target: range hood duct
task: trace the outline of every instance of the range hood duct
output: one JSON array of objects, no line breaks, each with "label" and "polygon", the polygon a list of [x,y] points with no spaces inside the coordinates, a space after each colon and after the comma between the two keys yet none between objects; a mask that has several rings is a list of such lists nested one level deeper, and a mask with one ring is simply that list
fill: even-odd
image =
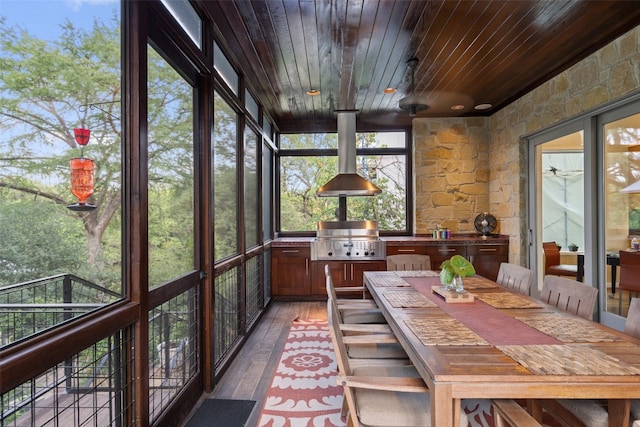
[{"label": "range hood duct", "polygon": [[356,130],[356,111],[338,111],[337,116],[338,146],[338,161],[339,167],[338,174],[328,182],[316,191],[316,195],[322,197],[370,196],[373,196],[381,193],[380,188],[356,173],[356,140],[355,136]]}]

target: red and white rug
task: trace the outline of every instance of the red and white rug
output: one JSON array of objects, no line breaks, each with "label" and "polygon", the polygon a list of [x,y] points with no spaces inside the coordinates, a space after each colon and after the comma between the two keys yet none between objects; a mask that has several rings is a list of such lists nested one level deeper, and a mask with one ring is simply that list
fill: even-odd
[{"label": "red and white rug", "polygon": [[[343,398],[343,388],[336,384],[337,366],[326,321],[308,321],[296,319],[292,325],[269,391],[259,418],[258,427],[345,427],[345,421],[340,415]],[[466,427],[494,427],[492,409],[488,400],[463,400],[463,410],[468,420]]]},{"label": "red and white rug", "polygon": [[340,414],[343,400],[343,387],[336,385],[337,373],[337,366],[326,321],[306,321],[296,319],[292,325],[270,388],[265,400],[258,424],[261,427],[316,427],[345,426]]}]

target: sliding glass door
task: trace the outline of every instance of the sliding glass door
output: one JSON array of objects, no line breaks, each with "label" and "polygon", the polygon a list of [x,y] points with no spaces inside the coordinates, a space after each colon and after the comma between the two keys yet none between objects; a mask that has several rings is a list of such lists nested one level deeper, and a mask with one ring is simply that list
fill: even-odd
[{"label": "sliding glass door", "polygon": [[584,133],[579,122],[536,137],[530,141],[530,164],[529,171],[530,217],[529,238],[531,265],[536,274],[537,280],[532,289],[532,295],[537,295],[542,286],[545,267],[545,259],[542,247],[542,242],[554,242],[561,250],[561,263],[577,265],[583,260],[585,244],[585,202]]},{"label": "sliding glass door", "polygon": [[640,112],[640,103],[635,103],[601,115],[598,120],[598,138],[601,151],[600,186],[602,192],[600,214],[601,222],[600,235],[602,243],[600,260],[606,263],[600,283],[606,284],[606,289],[601,285],[602,321],[622,329],[626,317],[629,303],[629,292],[620,290],[617,286],[620,277],[619,258],[620,251],[631,250],[632,239],[637,236],[640,240]]}]

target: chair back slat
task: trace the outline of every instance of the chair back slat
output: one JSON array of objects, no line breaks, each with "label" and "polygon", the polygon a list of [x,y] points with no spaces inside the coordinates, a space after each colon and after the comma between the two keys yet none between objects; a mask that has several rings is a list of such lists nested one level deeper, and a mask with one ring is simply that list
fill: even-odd
[{"label": "chair back slat", "polygon": [[540,300],[556,307],[566,312],[591,320],[592,318],[598,292],[597,288],[563,277],[550,275],[546,275],[544,279],[543,287],[540,294]]},{"label": "chair back slat", "polygon": [[530,269],[515,264],[505,263],[501,263],[497,279],[497,283],[514,291],[525,295],[529,295],[534,273]]},{"label": "chair back slat", "polygon": [[387,270],[392,271],[402,271],[425,270],[430,270],[431,268],[430,255],[412,254],[399,254],[397,255],[388,255],[386,260],[387,264]]}]

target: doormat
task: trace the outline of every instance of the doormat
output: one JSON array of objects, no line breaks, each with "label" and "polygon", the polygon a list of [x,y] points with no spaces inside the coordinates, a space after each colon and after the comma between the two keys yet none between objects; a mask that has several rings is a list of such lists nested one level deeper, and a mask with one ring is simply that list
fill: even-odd
[{"label": "doormat", "polygon": [[226,427],[244,427],[255,404],[255,401],[249,400],[210,399],[209,399],[205,399],[186,424],[185,427],[201,427],[205,426]]}]

